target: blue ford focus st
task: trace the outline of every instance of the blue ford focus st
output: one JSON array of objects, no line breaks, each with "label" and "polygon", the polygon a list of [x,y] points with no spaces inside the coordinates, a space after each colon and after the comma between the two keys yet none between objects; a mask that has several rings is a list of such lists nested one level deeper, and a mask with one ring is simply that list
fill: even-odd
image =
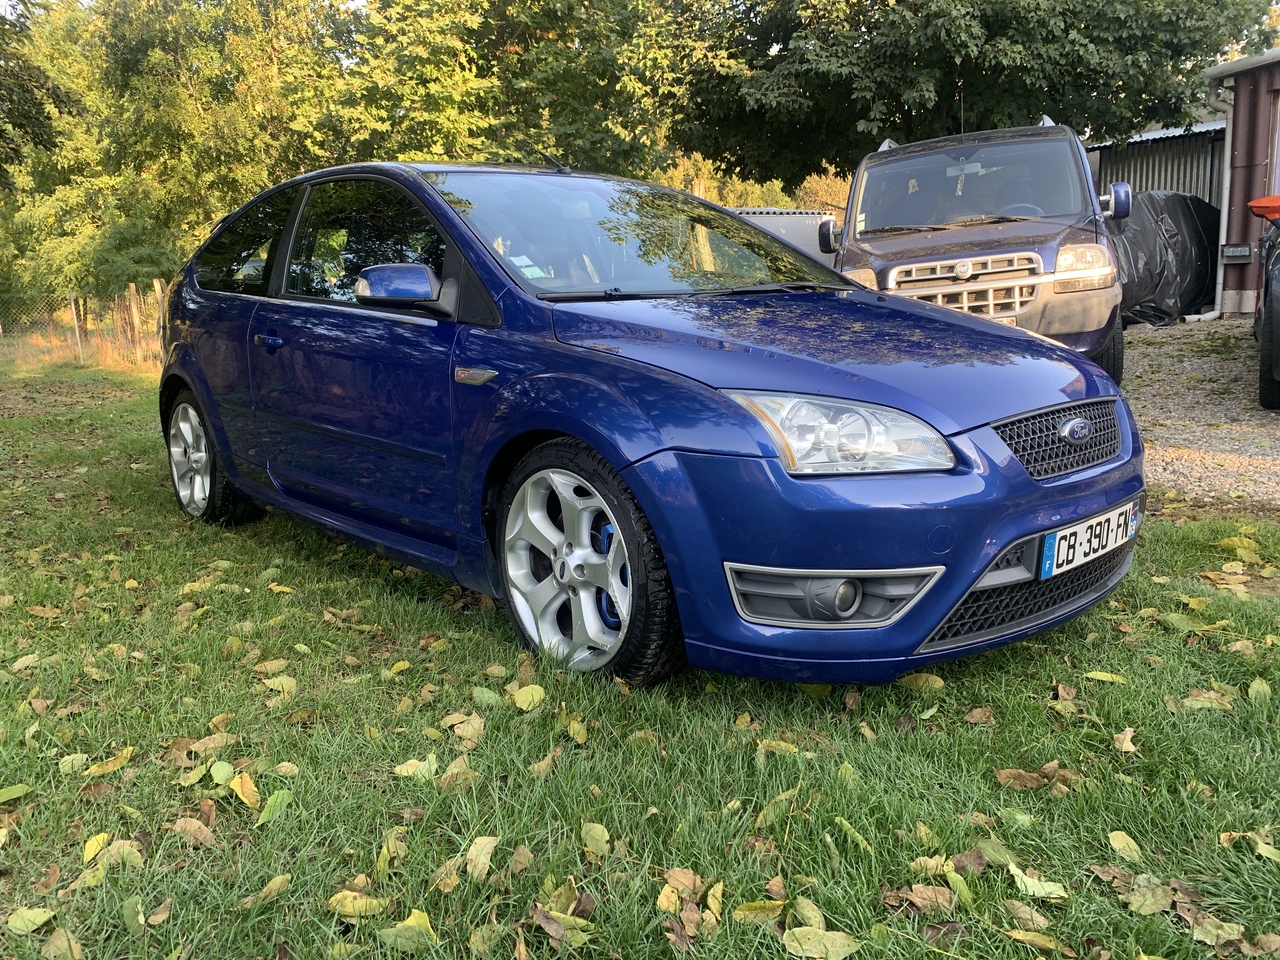
[{"label": "blue ford focus st", "polygon": [[183,269],[168,295],[159,406],[178,503],[190,517],[225,524],[271,506],[505,601],[525,643],[569,668],[650,683],[684,664],[786,680],[883,682],[918,666],[1020,639],[1077,615],[1113,591],[1129,566],[1145,503],[1141,443],[1128,405],[1098,366],[1050,341],[974,317],[868,291],[733,215],[675,190],[600,175],[507,166],[369,164],[318,171],[270,189],[224,220]]}]

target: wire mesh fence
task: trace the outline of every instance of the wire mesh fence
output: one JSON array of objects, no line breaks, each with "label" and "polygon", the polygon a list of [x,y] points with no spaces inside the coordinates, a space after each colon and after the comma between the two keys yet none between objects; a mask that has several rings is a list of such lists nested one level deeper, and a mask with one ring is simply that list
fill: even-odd
[{"label": "wire mesh fence", "polygon": [[165,289],[164,281],[156,280],[147,288],[132,283],[127,291],[110,298],[81,297],[74,294],[18,297],[0,295],[0,342],[35,338],[64,345],[83,363],[86,354],[108,355],[116,359],[138,363],[152,362],[161,356],[160,311]]}]

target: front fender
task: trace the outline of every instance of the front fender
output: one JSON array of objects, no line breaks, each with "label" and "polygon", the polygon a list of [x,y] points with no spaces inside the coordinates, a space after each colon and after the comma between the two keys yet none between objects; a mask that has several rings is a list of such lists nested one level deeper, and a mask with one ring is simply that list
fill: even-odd
[{"label": "front fender", "polygon": [[[516,459],[536,443],[556,435],[576,437],[596,450],[618,471],[663,449],[687,449],[754,457],[771,453],[766,435],[748,413],[714,390],[678,374],[608,354],[541,339],[532,345],[527,338],[473,328],[458,348],[457,365],[497,368],[497,376],[481,388],[454,383],[460,528],[467,535],[483,538],[483,511],[487,490],[502,483]],[[543,362],[530,373],[527,353],[535,349]]]}]

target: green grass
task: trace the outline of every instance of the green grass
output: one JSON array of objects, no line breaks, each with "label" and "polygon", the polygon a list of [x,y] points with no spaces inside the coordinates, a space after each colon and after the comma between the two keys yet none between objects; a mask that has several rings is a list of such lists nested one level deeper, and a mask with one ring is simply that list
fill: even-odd
[{"label": "green grass", "polygon": [[[27,363],[0,366],[0,790],[25,783],[29,791],[0,805],[0,918],[27,907],[57,911],[54,919],[27,936],[0,925],[0,954],[33,959],[61,927],[92,957],[328,957],[335,944],[357,944],[365,957],[400,955],[376,934],[420,909],[430,915],[441,943],[423,946],[424,955],[470,956],[473,930],[495,926],[489,957],[557,954],[530,911],[569,877],[596,901],[582,957],[660,957],[672,954],[658,902],[667,870],[684,867],[723,889],[724,910],[713,936],[699,930],[692,954],[704,957],[787,957],[773,926],[736,921],[734,908],[763,899],[773,877],[863,944],[859,957],[1030,957],[1002,903],[1017,897],[1050,918],[1047,935],[1085,957],[1096,946],[1118,958],[1210,956],[1172,909],[1140,917],[1089,866],[1112,865],[1191,885],[1204,897],[1193,906],[1253,938],[1280,931],[1280,864],[1218,834],[1257,831],[1280,819],[1280,701],[1264,698],[1260,680],[1277,689],[1280,598],[1280,524],[1243,515],[1204,516],[1172,501],[1144,527],[1133,572],[1110,601],[1078,621],[1019,645],[935,669],[942,687],[803,688],[698,672],[641,692],[527,662],[500,607],[278,516],[232,530],[187,523],[174,507],[154,404],[154,375]],[[886,907],[884,893],[914,884],[947,885],[911,871],[917,857],[959,854],[994,834],[1025,868],[1068,889],[1066,902],[1033,901],[997,863],[965,880],[972,901],[928,916]],[[249,775],[263,798],[288,789],[293,801],[270,823],[209,774],[182,786],[184,747],[211,735],[211,720],[229,713],[220,726],[237,740],[207,754]],[[99,885],[69,890],[84,870],[85,842],[101,834],[138,844],[140,866],[108,866]],[[436,871],[482,836],[499,837],[488,878],[439,889]],[[1010,790],[997,782],[996,769],[1037,770],[1053,760],[1083,776],[1064,790]],[[386,913],[356,925],[337,917],[327,901],[363,874]],[[396,765],[434,755],[439,772],[464,754],[475,777],[458,788],[394,773]],[[510,683],[541,685],[546,701],[529,713],[493,699]],[[469,752],[443,722],[455,710],[483,717],[484,734]],[[203,803],[215,844],[193,848],[171,827],[200,813]],[[1244,594],[1232,595],[1199,575],[1243,561]],[[1180,701],[1213,685],[1233,696],[1229,710],[1187,709]],[[285,872],[292,881],[278,898],[246,910],[235,905]],[[607,855],[586,852],[582,824],[601,823],[611,838]],[[392,828],[403,827],[404,853],[379,873],[378,856]],[[1107,838],[1119,829],[1139,844],[1141,864],[1121,860]],[[253,668],[276,660],[268,675],[297,681],[284,701]],[[87,769],[132,747],[119,770],[89,777]],[[1058,683],[1076,688],[1075,707],[1053,708]],[[168,915],[140,928],[136,919],[172,899]],[[1129,727],[1137,752],[1120,752],[1112,739]],[[1251,540],[1253,557],[1240,561],[1232,536]],[[518,846],[532,853],[529,869],[511,870]],[[566,720],[578,714],[586,737],[571,739]],[[985,706],[995,722],[974,724],[965,715]],[[1087,678],[1090,671],[1121,676],[1127,683]],[[948,920],[953,940],[930,942]],[[529,769],[553,754],[544,775]]]}]

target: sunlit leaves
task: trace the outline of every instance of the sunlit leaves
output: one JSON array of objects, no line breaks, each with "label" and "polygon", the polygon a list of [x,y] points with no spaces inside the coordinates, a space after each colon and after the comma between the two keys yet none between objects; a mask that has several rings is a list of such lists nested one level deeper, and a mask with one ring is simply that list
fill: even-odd
[{"label": "sunlit leaves", "polygon": [[527,712],[534,710],[542,703],[546,696],[544,688],[536,684],[529,685],[521,687],[512,694],[512,700],[516,707],[522,711]]},{"label": "sunlit leaves", "polygon": [[571,875],[557,888],[550,877],[544,882],[541,901],[534,903],[529,916],[549,937],[553,946],[558,949],[563,946],[580,947],[590,940],[595,930],[595,924],[589,920],[596,908],[596,900],[592,895],[578,889],[574,879]]},{"label": "sunlit leaves", "polygon": [[935,692],[941,690],[945,685],[943,680],[935,674],[922,672],[904,675],[895,682],[901,685],[919,692]]},{"label": "sunlit leaves", "polygon": [[239,909],[249,909],[275,899],[288,889],[291,881],[291,874],[282,874],[274,877],[257,893],[239,900],[237,905]]},{"label": "sunlit leaves", "polygon": [[42,960],[84,960],[84,951],[79,942],[64,928],[59,927],[52,932],[49,938],[41,948],[40,953]]},{"label": "sunlit leaves", "polygon": [[23,907],[15,910],[9,914],[6,927],[10,933],[19,936],[25,936],[32,933],[53,919],[55,912],[44,908],[33,908]]},{"label": "sunlit leaves", "polygon": [[95,763],[83,771],[85,777],[101,776],[112,773],[122,768],[128,763],[134,752],[134,748],[130,746],[124,748],[107,760]]},{"label": "sunlit leaves", "polygon": [[435,754],[433,753],[427,756],[426,760],[419,760],[415,758],[411,758],[395,766],[392,771],[399,777],[413,777],[428,780],[433,779],[438,771],[438,764]]},{"label": "sunlit leaves", "polygon": [[1111,845],[1118,855],[1127,860],[1138,862],[1142,859],[1141,851],[1137,843],[1126,832],[1116,830],[1109,833],[1108,838]]},{"label": "sunlit leaves", "polygon": [[1061,884],[1032,876],[1024,872],[1015,863],[1008,863],[1006,868],[1012,876],[1018,889],[1025,895],[1032,898],[1051,901],[1066,900],[1069,895],[1067,889]]},{"label": "sunlit leaves", "polygon": [[329,898],[328,903],[329,910],[345,920],[354,921],[380,915],[385,912],[387,905],[386,901],[373,897],[366,893],[349,889],[340,891]]},{"label": "sunlit leaves", "polygon": [[32,790],[26,783],[20,783],[0,789],[0,805],[9,803],[25,796]]},{"label": "sunlit leaves", "polygon": [[1238,839],[1244,839],[1249,848],[1258,856],[1280,863],[1280,849],[1273,845],[1271,828],[1267,827],[1260,830],[1243,833],[1224,832],[1220,836],[1220,841],[1223,846],[1230,846]]},{"label": "sunlit leaves", "polygon": [[210,847],[216,845],[216,839],[211,829],[198,819],[188,817],[180,818],[171,825],[173,832],[185,840],[191,847]]},{"label": "sunlit leaves", "polygon": [[747,924],[771,924],[780,917],[786,905],[786,901],[772,900],[762,900],[743,903],[736,907],[733,912],[733,917],[736,922]]},{"label": "sunlit leaves", "polygon": [[378,930],[376,937],[391,949],[401,952],[420,952],[439,942],[439,938],[433,928],[428,915],[423,911],[412,909],[408,918],[391,927]]},{"label": "sunlit leaves", "polygon": [[601,859],[608,856],[611,850],[609,831],[602,825],[598,823],[587,822],[582,825],[581,832],[581,837],[584,849],[590,858]]},{"label": "sunlit leaves", "polygon": [[252,778],[247,771],[241,771],[229,780],[226,786],[244,803],[251,809],[258,810],[261,804],[259,792]]},{"label": "sunlit leaves", "polygon": [[500,840],[499,836],[483,836],[475,839],[468,849],[466,856],[466,872],[469,878],[476,881],[484,881],[489,873],[492,857]]}]

